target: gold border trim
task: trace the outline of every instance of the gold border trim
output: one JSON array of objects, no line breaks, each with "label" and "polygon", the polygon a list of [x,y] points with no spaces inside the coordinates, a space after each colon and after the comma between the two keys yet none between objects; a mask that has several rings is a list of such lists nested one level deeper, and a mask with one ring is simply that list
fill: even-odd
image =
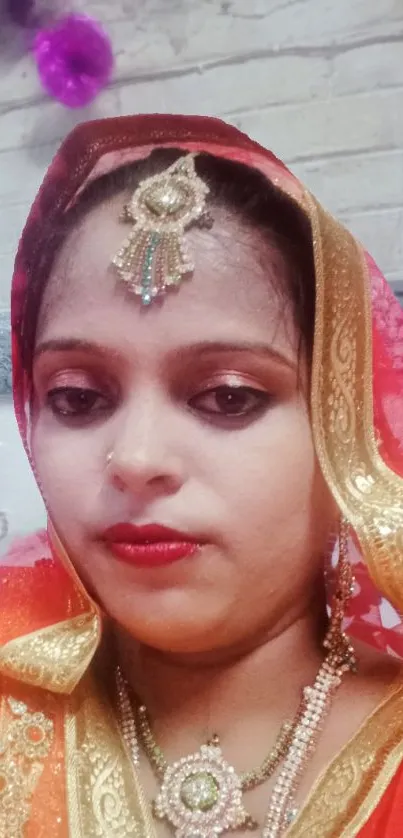
[{"label": "gold border trim", "polygon": [[336,756],[318,778],[299,816],[286,833],[287,838],[354,838],[368,821],[382,797],[403,759],[403,687],[401,675],[397,684],[392,685],[384,700],[363,723],[358,731]]},{"label": "gold border trim", "polygon": [[103,694],[99,679],[88,673],[68,700],[68,708],[65,720],[66,779],[70,838],[150,838],[155,838],[153,823],[137,776],[123,742],[112,706],[107,695]]},{"label": "gold border trim", "polygon": [[100,619],[96,613],[87,613],[56,623],[44,628],[11,640],[0,648],[0,674],[23,682],[31,686],[43,688],[58,693],[71,692],[87,668],[99,643],[100,631]]},{"label": "gold border trim", "polygon": [[[3,780],[4,786],[0,795],[0,838],[23,838],[32,818],[32,810],[35,800],[35,796],[47,761],[54,744],[55,733],[54,720],[41,709],[42,705],[37,702],[25,701],[4,689],[4,684],[0,682],[0,774]],[[31,726],[40,731],[41,737],[35,741],[28,738],[27,731]]]},{"label": "gold border trim", "polygon": [[[403,759],[403,747],[401,742],[399,745],[391,752],[386,761],[383,770],[380,771],[377,780],[377,785],[362,803],[357,811],[355,816],[347,826],[348,832],[345,830],[340,834],[340,838],[349,838],[356,836],[369,820],[387,789]],[[338,836],[334,835],[333,838],[339,838]]]},{"label": "gold border trim", "polygon": [[67,817],[68,815],[69,838],[84,838],[84,834],[81,829],[80,822],[78,801],[79,799],[79,792],[77,780],[77,762],[78,756],[76,722],[74,714],[71,711],[71,700],[65,714],[64,726],[66,779]]},{"label": "gold border trim", "polygon": [[372,380],[373,372],[372,344],[371,283],[364,251],[349,232],[323,210],[307,191],[301,204],[311,221],[316,275],[316,316],[312,379],[312,425],[316,450],[325,477],[336,501],[357,535],[365,562],[376,585],[399,610],[403,610],[403,478],[389,468],[379,454],[374,429]]}]

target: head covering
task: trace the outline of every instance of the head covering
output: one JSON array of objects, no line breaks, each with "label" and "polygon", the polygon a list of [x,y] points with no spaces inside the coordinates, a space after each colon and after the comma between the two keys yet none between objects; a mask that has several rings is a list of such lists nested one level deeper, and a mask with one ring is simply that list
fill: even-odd
[{"label": "head covering", "polygon": [[[273,154],[228,124],[212,118],[185,116],[141,115],[95,121],[78,126],[66,139],[51,165],[29,215],[17,254],[12,290],[13,377],[16,417],[29,456],[29,405],[30,385],[21,352],[21,328],[27,289],[31,280],[31,267],[45,226],[51,230],[92,180],[127,163],[146,158],[155,148],[178,148],[185,152],[204,152],[257,169],[295,204],[310,221],[316,280],[316,308],[311,389],[312,425],[317,455],[329,488],[355,536],[352,545],[356,563],[361,557],[379,591],[398,609],[403,609],[403,312],[372,259],[346,229],[322,209],[318,202]],[[70,665],[64,655],[64,670],[49,680],[50,667],[44,644],[34,646],[39,663],[28,672],[21,663],[32,652],[20,624],[8,632],[9,641],[0,650],[0,670],[26,681],[62,691],[71,690],[89,662],[99,640],[100,620],[97,608],[86,593],[51,525],[49,534],[57,559],[48,563],[51,573],[64,574],[59,586],[68,591],[69,606],[60,606],[59,622],[44,614],[39,622],[49,649],[49,631],[55,643],[70,643]],[[369,612],[375,633],[383,628],[371,605]],[[367,582],[359,564],[357,576],[360,595]],[[56,653],[52,665],[57,668]]]}]

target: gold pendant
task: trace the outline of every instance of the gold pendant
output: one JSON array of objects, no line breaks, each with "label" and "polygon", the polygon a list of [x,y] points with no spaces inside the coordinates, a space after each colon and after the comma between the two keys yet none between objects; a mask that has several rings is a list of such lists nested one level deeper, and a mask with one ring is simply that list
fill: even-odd
[{"label": "gold pendant", "polygon": [[210,189],[196,173],[193,154],[182,157],[166,170],[143,181],[137,188],[124,210],[123,220],[132,224],[133,229],[112,261],[120,277],[136,295],[140,296],[142,303],[147,306],[170,287],[178,287],[182,281],[194,272],[194,265],[188,253],[184,234],[188,227],[207,218],[206,211],[206,197]]},{"label": "gold pendant", "polygon": [[255,829],[258,825],[245,809],[242,800],[242,787],[240,779],[231,765],[224,760],[219,742],[215,739],[213,743],[201,746],[199,751],[176,762],[166,769],[160,791],[154,804],[154,813],[157,818],[167,820],[174,829],[176,838],[214,838],[224,832],[244,828]]}]

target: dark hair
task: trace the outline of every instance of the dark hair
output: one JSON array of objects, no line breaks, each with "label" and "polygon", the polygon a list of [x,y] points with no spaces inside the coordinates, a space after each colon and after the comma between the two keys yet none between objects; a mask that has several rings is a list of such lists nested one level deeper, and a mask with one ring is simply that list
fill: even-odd
[{"label": "dark hair", "polygon": [[[262,173],[243,164],[202,153],[195,158],[197,171],[210,188],[209,202],[214,206],[222,207],[233,213],[250,226],[258,229],[271,246],[279,250],[285,262],[284,293],[292,303],[294,318],[301,337],[300,343],[310,359],[312,351],[315,304],[315,279],[311,231],[309,221],[295,203],[266,179]],[[140,181],[163,170],[182,155],[183,151],[175,149],[157,149],[145,160],[129,164],[96,179],[82,192],[77,201],[63,216],[59,225],[42,223],[34,255],[28,267],[29,279],[21,325],[21,349],[24,368],[30,375],[32,364],[39,311],[56,256],[68,235],[88,211],[123,191],[134,190]]]}]

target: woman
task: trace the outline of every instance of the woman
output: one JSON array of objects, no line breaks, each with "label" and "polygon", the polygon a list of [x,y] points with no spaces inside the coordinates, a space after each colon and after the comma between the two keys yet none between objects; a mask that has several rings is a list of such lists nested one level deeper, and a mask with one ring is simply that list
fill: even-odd
[{"label": "woman", "polygon": [[[377,587],[398,609],[403,599],[403,468],[401,312],[371,260],[274,156],[228,125],[204,118],[145,116],[100,121],[81,126],[65,141],[46,177],[27,222],[16,261],[12,301],[15,406],[21,433],[49,512],[50,524],[33,566],[3,571],[0,628],[1,717],[0,836],[46,836],[208,836],[253,830],[265,837],[400,836],[403,811],[403,693],[400,663],[363,643],[372,624],[372,646],[399,652],[397,636],[380,627],[375,604],[355,628],[360,639],[351,646],[343,627],[354,615],[352,564],[362,555]],[[338,540],[339,558],[328,621],[323,571]],[[369,586],[357,564],[357,587]]]}]

